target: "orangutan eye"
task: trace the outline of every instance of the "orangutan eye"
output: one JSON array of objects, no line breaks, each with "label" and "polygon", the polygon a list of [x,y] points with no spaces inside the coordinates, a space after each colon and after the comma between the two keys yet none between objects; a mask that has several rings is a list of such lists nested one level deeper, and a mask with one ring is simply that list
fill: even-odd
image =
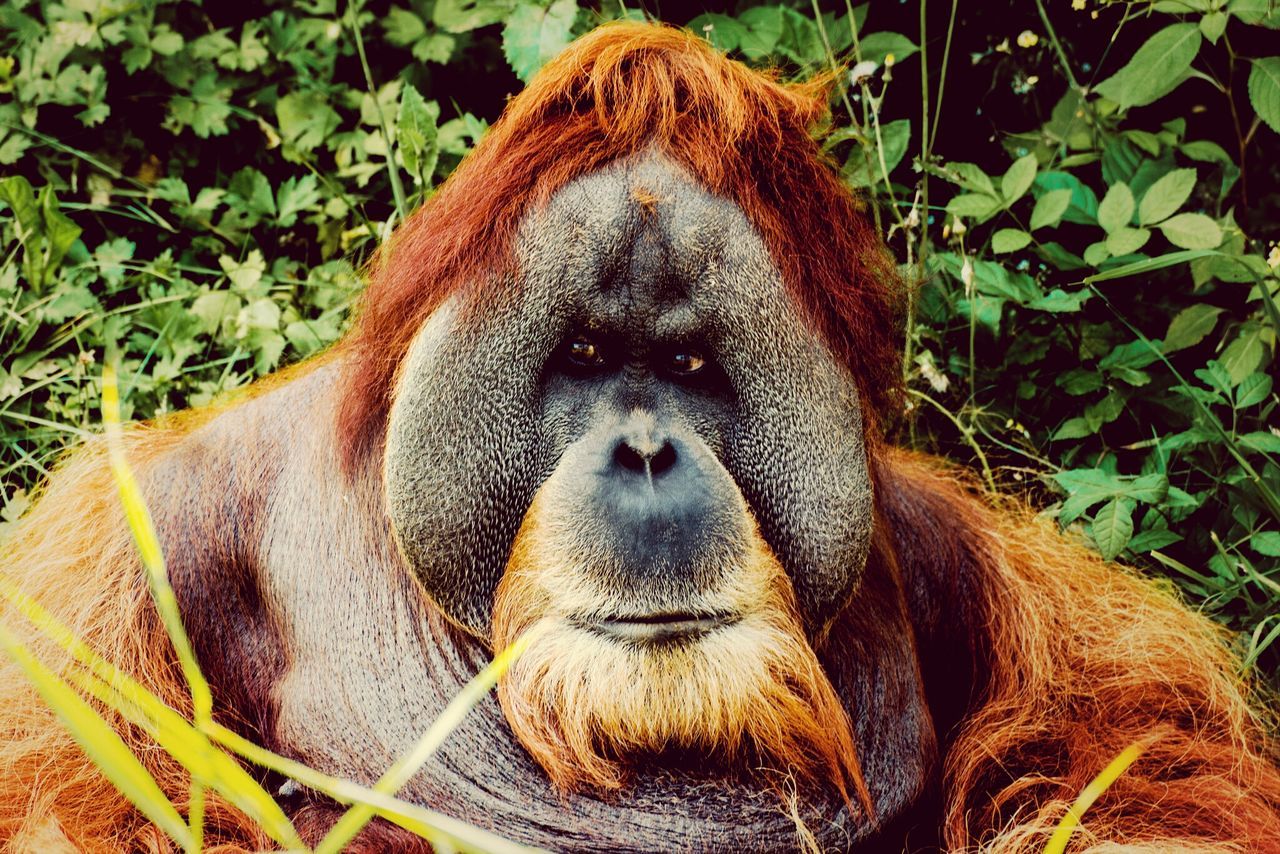
[{"label": "orangutan eye", "polygon": [[568,358],[573,364],[583,367],[598,367],[602,365],[604,360],[600,349],[594,341],[584,335],[578,334],[570,341],[567,352]]},{"label": "orangutan eye", "polygon": [[705,365],[705,358],[696,350],[674,351],[669,358],[667,368],[673,373],[680,375],[690,375],[698,373]]}]

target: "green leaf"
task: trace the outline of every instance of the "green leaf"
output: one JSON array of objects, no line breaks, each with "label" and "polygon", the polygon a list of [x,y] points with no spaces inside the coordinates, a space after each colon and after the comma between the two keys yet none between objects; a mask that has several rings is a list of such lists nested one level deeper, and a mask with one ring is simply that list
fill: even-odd
[{"label": "green leaf", "polygon": [[1280,133],[1280,55],[1253,60],[1253,65],[1248,82],[1248,91],[1251,103],[1258,116],[1276,133]]},{"label": "green leaf", "polygon": [[516,75],[524,82],[528,82],[544,63],[560,52],[569,42],[578,11],[575,0],[556,0],[544,8],[534,3],[522,3],[511,13],[503,30],[503,52]]},{"label": "green leaf", "polygon": [[1091,426],[1085,418],[1079,417],[1073,417],[1063,422],[1050,437],[1052,442],[1067,439],[1076,439],[1088,437],[1096,432],[1096,428]]},{"label": "green leaf", "polygon": [[948,180],[970,191],[995,197],[999,195],[996,190],[992,179],[976,164],[968,162],[948,162],[940,175]]},{"label": "green leaf", "polygon": [[[873,146],[868,150],[857,147],[850,154],[842,173],[846,182],[853,187],[869,187],[884,179],[879,158]],[[881,139],[883,143],[884,166],[890,174],[903,158],[908,148],[910,136],[910,120],[900,119],[881,125]]]},{"label": "green leaf", "polygon": [[1228,166],[1233,164],[1233,158],[1221,146],[1214,142],[1206,140],[1193,140],[1180,145],[1179,150],[1189,158],[1201,162],[1208,162]]},{"label": "green leaf", "polygon": [[[1089,245],[1084,251],[1083,260],[1090,266],[1099,266],[1110,257],[1110,251],[1107,247],[1106,241],[1102,240]],[[1091,279],[1085,278],[1086,283]]]},{"label": "green leaf", "polygon": [[1030,227],[1033,231],[1042,227],[1055,226],[1059,223],[1071,202],[1073,190],[1066,188],[1045,192],[1037,201],[1030,220]]},{"label": "green leaf", "polygon": [[1195,169],[1186,168],[1172,170],[1156,181],[1144,194],[1138,208],[1139,224],[1148,225],[1161,221],[1175,213],[1188,199],[1195,185],[1197,176]]},{"label": "green leaf", "polygon": [[1269,374],[1254,372],[1243,378],[1235,390],[1235,405],[1242,408],[1252,406],[1263,402],[1271,393],[1273,381]]},{"label": "green leaf", "polygon": [[874,62],[878,65],[883,65],[886,56],[893,54],[895,64],[919,51],[918,46],[905,36],[896,32],[882,31],[869,34],[860,40],[861,56],[863,61],[869,61]]},{"label": "green leaf", "polygon": [[1055,383],[1069,394],[1076,396],[1094,391],[1102,387],[1103,383],[1103,376],[1097,371],[1076,368],[1056,377]]},{"label": "green leaf", "polygon": [[199,330],[205,334],[212,334],[235,318],[240,310],[242,303],[240,297],[230,291],[214,291],[200,295],[193,303],[190,310],[192,315],[200,321]]},{"label": "green leaf", "polygon": [[717,50],[727,53],[738,49],[748,32],[747,27],[736,19],[727,15],[716,13],[705,13],[691,20],[687,26],[689,30],[706,38]]},{"label": "green leaf", "polygon": [[746,33],[740,38],[740,49],[744,55],[753,60],[764,59],[775,51],[786,30],[786,20],[781,7],[768,5],[754,7],[743,12],[738,18],[746,28]]},{"label": "green leaf", "polygon": [[1091,292],[1084,290],[1069,293],[1058,288],[1054,288],[1044,296],[1028,302],[1027,307],[1035,310],[1058,313],[1078,311],[1087,300],[1092,296]]},{"label": "green leaf", "polygon": [[[991,261],[978,260],[971,262],[972,266],[974,288],[978,293],[1010,300],[1021,304],[1025,304],[1041,296],[1042,292],[1032,277],[1025,273],[1011,269],[1002,264]],[[952,252],[943,256],[949,272],[958,280],[962,280],[963,261]]]},{"label": "green leaf", "polygon": [[219,265],[231,281],[233,289],[244,294],[254,294],[261,295],[265,293],[265,288],[259,287],[266,269],[266,264],[262,251],[254,248],[243,262],[238,261],[230,256],[225,254],[219,257]]},{"label": "green leaf", "polygon": [[1023,196],[1033,183],[1038,166],[1038,162],[1035,154],[1029,154],[1020,158],[1013,163],[1002,177],[1001,182],[1001,194],[1007,207],[1011,205]]},{"label": "green leaf", "polygon": [[1106,245],[1108,252],[1113,256],[1123,256],[1136,252],[1144,246],[1151,236],[1149,230],[1142,228],[1121,227],[1110,233],[1107,238]]},{"label": "green leaf", "polygon": [[1134,507],[1134,502],[1117,498],[1110,501],[1097,511],[1092,524],[1091,533],[1101,555],[1105,560],[1112,560],[1121,553],[1133,534],[1132,514]]},{"label": "green leaf", "polygon": [[169,100],[166,125],[173,129],[189,127],[195,135],[201,138],[224,135],[229,132],[227,121],[232,112],[229,102],[231,94],[230,84],[220,78],[215,70],[209,70],[197,79],[191,89],[190,95],[175,95]]},{"label": "green leaf", "polygon": [[1032,238],[1027,232],[1017,229],[1004,228],[995,232],[992,239],[992,251],[997,254],[1003,254],[1013,252],[1023,248],[1031,242]]},{"label": "green leaf", "polygon": [[329,105],[324,95],[317,92],[295,92],[278,99],[276,106],[276,114],[283,139],[304,152],[312,151],[329,137],[339,125],[340,117]]},{"label": "green leaf", "polygon": [[1249,375],[1259,368],[1266,351],[1264,340],[1266,329],[1263,325],[1250,323],[1244,326],[1239,335],[1223,352],[1218,361],[1226,371],[1233,385],[1241,382]]},{"label": "green leaf", "polygon": [[16,220],[20,230],[19,239],[24,242],[42,237],[43,223],[32,186],[26,178],[19,174],[0,180],[0,201],[8,204]]},{"label": "green leaf", "polygon": [[1194,375],[1211,388],[1223,392],[1225,396],[1230,397],[1235,382],[1219,360],[1210,360],[1203,369],[1194,370]]},{"label": "green leaf", "polygon": [[1183,541],[1183,537],[1175,532],[1165,529],[1149,529],[1141,532],[1131,538],[1127,546],[1133,553],[1142,554]]},{"label": "green leaf", "polygon": [[1245,24],[1262,26],[1274,29],[1280,29],[1280,5],[1273,0],[1230,0],[1227,8],[1229,13]]},{"label": "green leaf", "polygon": [[47,282],[50,281],[71,248],[82,232],[81,228],[61,212],[52,184],[47,184],[42,191],[40,196],[45,235],[45,255],[43,272]]},{"label": "green leaf", "polygon": [[1251,538],[1250,543],[1251,547],[1260,554],[1272,557],[1280,557],[1280,532],[1274,531],[1265,531],[1254,534]]},{"label": "green leaf", "polygon": [[1042,192],[1047,192],[1059,189],[1067,189],[1071,191],[1071,201],[1061,218],[1066,221],[1081,224],[1092,224],[1096,222],[1098,205],[1098,200],[1093,190],[1069,172],[1042,172],[1035,178],[1034,187]]},{"label": "green leaf", "polygon": [[1159,359],[1160,352],[1160,341],[1147,342],[1139,339],[1114,347],[1098,364],[1099,369],[1108,370],[1115,368],[1138,369],[1146,367]]},{"label": "green leaf", "polygon": [[1223,237],[1221,228],[1216,222],[1203,214],[1193,213],[1184,213],[1173,216],[1157,226],[1171,244],[1187,249],[1214,249],[1221,244]]},{"label": "green leaf", "polygon": [[1193,346],[1205,338],[1216,327],[1217,319],[1224,309],[1204,304],[1195,304],[1180,311],[1171,321],[1164,337],[1163,352],[1169,353]]},{"label": "green leaf", "polygon": [[1087,266],[1083,259],[1067,250],[1059,243],[1055,241],[1046,241],[1040,243],[1035,250],[1042,259],[1052,264],[1060,270],[1071,271],[1082,269]]},{"label": "green leaf", "polygon": [[982,220],[994,214],[1000,207],[1000,201],[994,197],[975,193],[958,195],[950,201],[946,208],[947,212],[955,216]]},{"label": "green leaf", "polygon": [[1198,25],[1201,32],[1211,43],[1216,44],[1225,30],[1228,20],[1227,14],[1221,11],[1215,11],[1204,15],[1200,20]]},{"label": "green leaf", "polygon": [[1059,512],[1059,520],[1064,525],[1068,524],[1095,504],[1115,498],[1122,498],[1153,504],[1163,501],[1170,491],[1167,477],[1162,474],[1153,474],[1131,477],[1116,475],[1100,469],[1072,469],[1052,475],[1052,479],[1070,494]]},{"label": "green leaf", "polygon": [[1083,417],[1093,430],[1100,429],[1104,425],[1113,421],[1121,415],[1128,399],[1122,394],[1112,390],[1101,400],[1086,406]]},{"label": "green leaf", "polygon": [[284,228],[291,227],[296,222],[299,213],[320,205],[322,198],[315,175],[309,174],[301,177],[292,177],[284,181],[276,190],[277,226]]},{"label": "green leaf", "polygon": [[422,62],[431,62],[439,64],[447,64],[451,59],[458,40],[452,35],[440,32],[435,32],[413,44],[412,53],[415,58]]},{"label": "green leaf", "polygon": [[427,34],[426,24],[418,15],[408,10],[393,6],[387,12],[381,19],[380,23],[387,39],[391,44],[404,47],[412,44]]},{"label": "green leaf", "polygon": [[1133,196],[1127,185],[1123,183],[1112,184],[1097,209],[1098,224],[1109,233],[1127,225],[1133,216],[1135,206]]},{"label": "green leaf", "polygon": [[420,186],[430,187],[432,180],[438,158],[438,134],[436,120],[422,96],[412,84],[406,84],[402,92],[397,119],[397,142],[404,167]]},{"label": "green leaf", "polygon": [[462,33],[500,22],[512,11],[515,5],[514,0],[437,0],[433,14],[434,22],[449,33]]},{"label": "green leaf", "polygon": [[1197,25],[1189,22],[1173,24],[1159,31],[1137,50],[1127,64],[1112,76],[1095,87],[1094,91],[1114,102],[1122,109],[1149,104],[1166,95],[1183,82],[1200,47],[1202,38]]},{"label": "green leaf", "polygon": [[274,196],[267,178],[259,171],[250,167],[240,169],[231,179],[227,199],[228,205],[247,217],[247,226],[252,226],[265,217],[274,217],[276,212]]},{"label": "green leaf", "polygon": [[1280,435],[1265,431],[1255,431],[1237,436],[1236,440],[1239,445],[1253,451],[1271,454],[1280,454]]}]

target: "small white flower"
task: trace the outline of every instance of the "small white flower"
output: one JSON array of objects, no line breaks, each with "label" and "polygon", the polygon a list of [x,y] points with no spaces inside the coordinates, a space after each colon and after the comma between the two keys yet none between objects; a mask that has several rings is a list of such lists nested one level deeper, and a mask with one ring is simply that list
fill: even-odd
[{"label": "small white flower", "polygon": [[870,78],[875,72],[878,67],[877,63],[869,60],[865,60],[856,64],[850,71],[850,81],[851,85],[858,85]]}]

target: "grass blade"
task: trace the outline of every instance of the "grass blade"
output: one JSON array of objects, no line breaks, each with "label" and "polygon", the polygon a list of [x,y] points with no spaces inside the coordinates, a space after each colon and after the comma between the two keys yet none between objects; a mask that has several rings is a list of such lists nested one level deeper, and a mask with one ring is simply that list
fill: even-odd
[{"label": "grass blade", "polygon": [[1063,854],[1073,832],[1080,823],[1082,816],[1088,809],[1145,751],[1155,738],[1149,737],[1128,746],[1109,763],[1080,793],[1058,825],[1044,850],[1044,854]]},{"label": "grass blade", "polygon": [[7,628],[0,626],[0,645],[22,667],[45,701],[54,711],[76,741],[112,784],[149,819],[186,850],[196,850],[195,838],[175,807],[163,793],[155,780],[110,725],[62,679],[38,660]]},{"label": "grass blade", "polygon": [[146,731],[193,775],[259,824],[271,838],[286,848],[297,849],[305,847],[293,826],[278,804],[237,761],[212,745],[209,739],[145,687],[79,640],[72,631],[38,603],[24,593],[7,577],[0,575],[0,594],[41,633],[67,651],[81,667],[70,671],[67,678],[84,692],[94,697]]},{"label": "grass blade", "polygon": [[[533,639],[527,632],[500,653],[456,694],[411,750],[393,764],[374,786],[372,791],[393,796],[407,783],[465,717],[492,689],[498,680],[525,651]],[[368,804],[356,804],[348,810],[330,830],[316,848],[316,854],[339,854],[345,847],[375,815],[375,809]]]},{"label": "grass blade", "polygon": [[212,691],[199,668],[193,649],[182,622],[175,594],[169,582],[163,556],[153,522],[137,482],[125,456],[119,412],[119,402],[116,374],[112,366],[105,366],[103,374],[102,410],[109,450],[110,462],[130,529],[133,535],[149,580],[155,604],[175,650],[192,695],[193,715],[198,724],[212,720]]},{"label": "grass blade", "polygon": [[451,817],[398,799],[352,782],[329,776],[300,763],[274,753],[215,723],[208,734],[213,740],[253,763],[288,777],[305,787],[321,793],[343,803],[369,805],[376,815],[414,833],[436,847],[446,847],[470,854],[529,854],[542,850],[515,843]]}]

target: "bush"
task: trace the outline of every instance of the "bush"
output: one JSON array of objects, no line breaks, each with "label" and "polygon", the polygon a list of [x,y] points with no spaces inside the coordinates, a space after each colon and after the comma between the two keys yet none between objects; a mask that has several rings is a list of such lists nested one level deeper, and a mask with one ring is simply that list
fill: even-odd
[{"label": "bush", "polygon": [[[1270,0],[1177,0],[1140,4],[1073,1],[1072,7],[1012,4],[1008,13],[911,4],[844,6],[815,18],[816,3],[743,3],[681,22],[744,60],[803,76],[840,67],[824,144],[850,185],[863,190],[915,288],[906,325],[905,371],[912,413],[900,426],[904,439],[971,463],[991,485],[1024,491],[1104,554],[1157,569],[1242,635],[1247,657],[1280,676],[1280,452],[1275,375],[1280,249],[1261,240],[1280,238],[1280,57],[1274,54],[1280,14]],[[400,0],[338,7],[335,0],[255,4],[17,0],[0,7],[0,301],[0,420],[5,521],[16,519],[59,450],[98,422],[101,363],[120,365],[125,417],[143,418],[197,404],[325,347],[341,334],[363,262],[381,239],[446,176],[500,111],[503,99],[570,38],[620,11],[581,7],[572,0]]]}]

